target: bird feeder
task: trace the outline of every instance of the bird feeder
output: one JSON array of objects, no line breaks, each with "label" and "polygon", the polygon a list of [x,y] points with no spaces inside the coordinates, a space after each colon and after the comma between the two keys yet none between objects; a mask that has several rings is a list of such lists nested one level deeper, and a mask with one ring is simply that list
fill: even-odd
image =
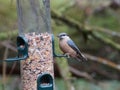
[{"label": "bird feeder", "polygon": [[19,35],[17,38],[17,46],[18,54],[16,58],[12,58],[5,60],[8,61],[17,61],[21,60],[21,74],[22,90],[53,90],[54,86],[53,79],[54,79],[53,60],[52,37],[50,25],[50,1],[48,0],[17,0],[18,21],[19,31]]},{"label": "bird feeder", "polygon": [[26,60],[22,61],[21,62],[21,71],[22,89],[25,90],[53,90],[53,69],[53,63],[52,46],[52,42],[50,24],[50,9],[49,0],[17,0],[18,9],[19,25],[19,34],[26,38],[28,41],[28,57]]}]

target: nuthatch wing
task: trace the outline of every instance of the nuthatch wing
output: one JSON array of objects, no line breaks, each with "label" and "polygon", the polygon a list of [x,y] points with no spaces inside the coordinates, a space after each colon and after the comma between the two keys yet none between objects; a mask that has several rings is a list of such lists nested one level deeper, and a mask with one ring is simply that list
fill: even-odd
[{"label": "nuthatch wing", "polygon": [[87,60],[85,56],[83,55],[75,44],[66,33],[60,33],[58,36],[59,40],[59,44],[60,48],[63,52],[63,53],[69,57],[75,58],[76,59],[80,61],[83,60]]}]

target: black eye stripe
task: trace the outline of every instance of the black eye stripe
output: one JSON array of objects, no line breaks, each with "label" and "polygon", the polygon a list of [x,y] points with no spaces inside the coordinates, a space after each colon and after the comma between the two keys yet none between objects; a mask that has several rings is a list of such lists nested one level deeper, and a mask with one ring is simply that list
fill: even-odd
[{"label": "black eye stripe", "polygon": [[61,35],[64,36],[68,36],[65,34]]},{"label": "black eye stripe", "polygon": [[59,36],[60,37],[65,36],[69,36],[65,33],[60,33]]}]

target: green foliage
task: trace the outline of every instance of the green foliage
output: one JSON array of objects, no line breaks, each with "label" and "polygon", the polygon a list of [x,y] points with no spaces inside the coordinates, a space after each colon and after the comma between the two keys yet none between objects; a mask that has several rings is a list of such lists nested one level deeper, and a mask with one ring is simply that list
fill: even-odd
[{"label": "green foliage", "polygon": [[113,13],[113,11],[108,9],[105,13],[102,14],[101,12],[99,15],[95,15],[91,16],[89,22],[91,25],[98,26],[106,28],[117,31],[119,31],[120,27],[118,26],[120,26],[120,22],[117,14],[116,15],[114,11]]},{"label": "green foliage", "polygon": [[[75,86],[75,90],[119,90],[120,86],[119,87],[120,82],[116,81],[107,81],[99,82],[99,84],[95,85],[97,84],[91,83],[89,82],[84,80],[78,79],[79,80],[75,80],[74,85]],[[56,88],[59,90],[66,90],[64,87],[64,82],[60,79],[56,79],[55,83],[56,81]]]},{"label": "green foliage", "polygon": [[14,39],[14,36],[15,38],[18,33],[18,31],[16,30],[13,31],[3,32],[0,33],[0,40],[5,40],[10,38],[11,36],[11,39]]},{"label": "green foliage", "polygon": [[16,29],[16,24],[17,22],[16,23],[17,15],[16,9],[15,2],[12,2],[12,0],[7,1],[9,0],[0,0],[0,22],[1,20],[0,25],[0,31],[7,31],[11,30]]},{"label": "green foliage", "polygon": [[74,3],[74,0],[62,0],[56,1],[58,0],[52,0],[51,3],[51,8],[56,10],[62,12],[64,11]]}]

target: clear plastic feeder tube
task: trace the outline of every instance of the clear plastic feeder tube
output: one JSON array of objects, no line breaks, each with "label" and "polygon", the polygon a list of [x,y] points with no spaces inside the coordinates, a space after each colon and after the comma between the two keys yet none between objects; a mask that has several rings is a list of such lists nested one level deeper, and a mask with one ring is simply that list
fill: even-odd
[{"label": "clear plastic feeder tube", "polygon": [[32,33],[30,32],[41,33],[47,32],[49,33],[51,32],[50,25],[50,1],[48,0],[17,0],[18,18],[19,16],[18,20],[19,24],[19,34]]}]

